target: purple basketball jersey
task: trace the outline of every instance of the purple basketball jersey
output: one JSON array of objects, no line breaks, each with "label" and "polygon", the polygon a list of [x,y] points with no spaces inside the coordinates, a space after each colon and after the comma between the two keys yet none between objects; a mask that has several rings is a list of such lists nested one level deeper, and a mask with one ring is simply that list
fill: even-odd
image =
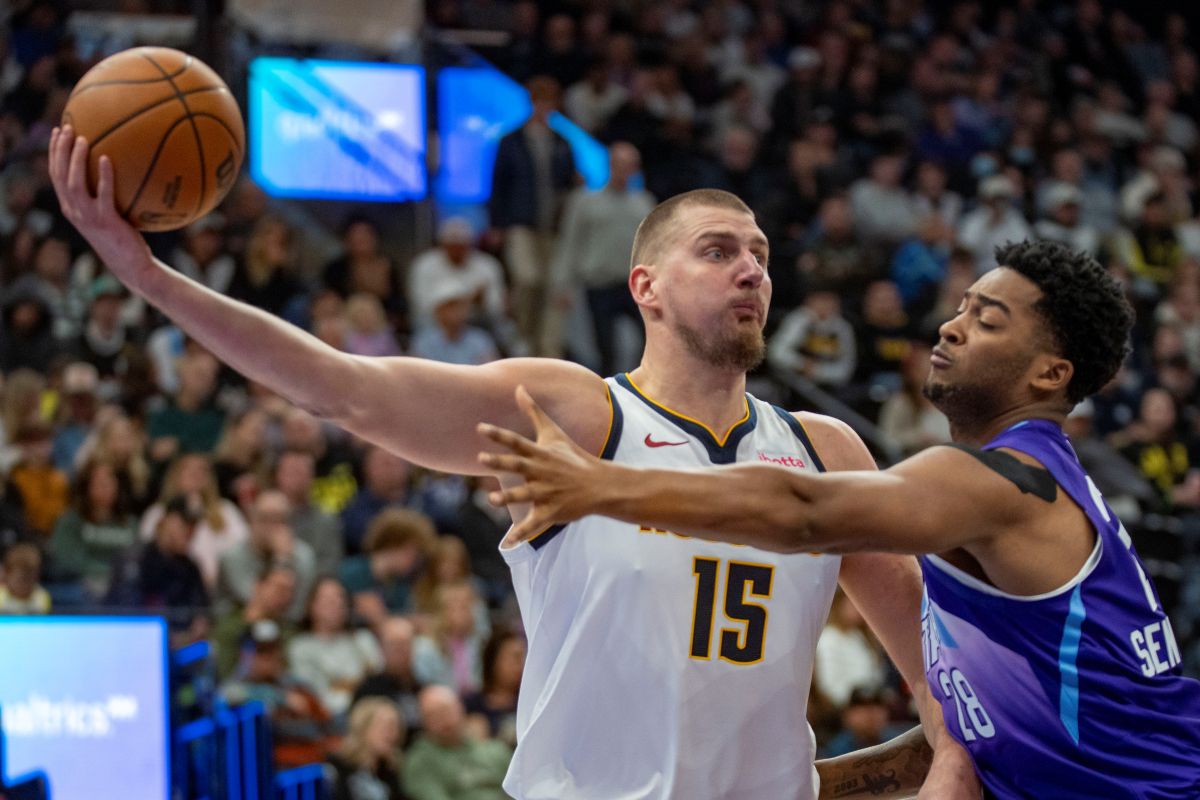
[{"label": "purple basketball jersey", "polygon": [[925,588],[922,625],[926,676],[934,695],[940,699],[947,729],[968,749],[989,792],[999,798],[1177,798],[1200,799],[1200,683],[1181,676],[1179,649],[1169,622],[1125,530],[1082,469],[1061,427],[1047,420],[1028,420],[1009,428],[983,447],[1017,450],[1036,458],[1086,513],[1098,534],[1095,549],[1080,573],[1060,590],[1029,598],[1008,595],[934,556],[921,557]]}]

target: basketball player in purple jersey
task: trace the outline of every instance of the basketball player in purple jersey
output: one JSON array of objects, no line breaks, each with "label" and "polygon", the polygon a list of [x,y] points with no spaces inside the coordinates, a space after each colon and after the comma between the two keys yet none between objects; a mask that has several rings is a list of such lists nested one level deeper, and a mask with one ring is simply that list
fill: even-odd
[{"label": "basketball player in purple jersey", "polygon": [[[534,504],[515,535],[529,535],[554,522],[601,514],[678,533],[791,552],[881,549],[920,554],[926,591],[922,611],[926,676],[952,734],[969,750],[988,793],[999,798],[1200,798],[1200,683],[1181,676],[1180,652],[1167,617],[1126,532],[1081,467],[1060,425],[1072,406],[1111,380],[1126,354],[1132,313],[1117,284],[1094,260],[1055,244],[1040,242],[1009,245],[998,250],[999,267],[983,276],[967,292],[955,317],[942,326],[925,392],[950,420],[955,445],[931,448],[885,471],[813,475],[768,465],[750,464],[683,472],[629,467],[592,458],[570,442],[527,396],[517,392],[539,431],[537,443],[492,427],[481,431],[515,453],[480,455],[489,468],[522,474],[527,483],[496,493],[495,500]],[[840,796],[836,787],[823,786],[822,796]]]}]

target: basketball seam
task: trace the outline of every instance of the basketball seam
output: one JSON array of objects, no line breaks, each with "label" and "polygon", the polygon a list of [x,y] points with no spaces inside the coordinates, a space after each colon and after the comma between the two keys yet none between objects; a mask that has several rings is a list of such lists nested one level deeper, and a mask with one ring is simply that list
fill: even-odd
[{"label": "basketball seam", "polygon": [[[69,99],[88,90],[104,86],[119,85],[134,85],[152,83],[161,81],[163,77],[154,77],[156,78],[138,79],[115,79],[103,81],[97,81],[76,87],[71,93],[68,98]],[[167,76],[168,80],[179,76],[190,67],[191,62],[190,57],[179,69]]]},{"label": "basketball seam", "polygon": [[187,115],[187,120],[192,129],[200,162],[200,171],[201,185],[197,200],[196,212],[203,208],[206,197],[206,185],[207,181],[206,164],[203,142],[189,106],[183,93],[176,85],[165,69],[144,51],[141,55],[158,69],[168,81],[174,90],[177,98],[183,106]]},{"label": "basketball seam", "polygon": [[239,155],[239,160],[244,155],[243,148],[237,146],[237,137],[235,133],[228,123],[218,116],[209,112],[200,111],[202,112],[194,112],[190,115],[194,118],[207,118],[212,120],[221,126],[229,134],[233,144]]},{"label": "basketball seam", "polygon": [[[89,147],[94,147],[125,124],[148,112],[156,109],[167,103],[179,99],[175,93],[170,96],[164,98],[134,112],[89,142]],[[189,95],[214,91],[224,91],[223,87],[213,86],[206,86],[188,90],[185,94]]]},{"label": "basketball seam", "polygon": [[153,155],[136,193],[135,193],[128,206],[122,214],[122,216],[128,216],[136,205],[147,184],[164,146],[174,129],[187,119],[187,117],[181,117],[171,124],[163,134]]}]

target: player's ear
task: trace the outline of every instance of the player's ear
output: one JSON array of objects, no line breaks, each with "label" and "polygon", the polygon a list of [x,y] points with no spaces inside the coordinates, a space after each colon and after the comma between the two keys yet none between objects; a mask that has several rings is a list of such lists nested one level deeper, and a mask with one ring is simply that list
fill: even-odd
[{"label": "player's ear", "polygon": [[1041,393],[1052,394],[1059,392],[1065,393],[1074,372],[1072,363],[1067,359],[1051,354],[1047,354],[1037,359],[1032,384],[1033,388]]},{"label": "player's ear", "polygon": [[642,306],[655,306],[658,298],[655,276],[656,271],[654,265],[639,264],[632,267],[629,275],[628,284],[631,293],[635,301]]}]

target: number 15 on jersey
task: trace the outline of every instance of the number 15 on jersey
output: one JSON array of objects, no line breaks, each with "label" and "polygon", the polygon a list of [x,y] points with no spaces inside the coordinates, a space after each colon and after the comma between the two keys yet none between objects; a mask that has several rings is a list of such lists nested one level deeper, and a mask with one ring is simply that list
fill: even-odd
[{"label": "number 15 on jersey", "polygon": [[[722,660],[741,665],[752,664],[762,660],[769,612],[763,603],[752,602],[751,598],[767,599],[771,596],[774,567],[768,565],[695,557],[693,563],[693,572],[696,582],[690,657],[699,660],[711,660],[714,619],[718,602],[722,605],[725,618],[736,627],[721,627],[716,654]],[[721,581],[722,571],[726,580]]]}]

